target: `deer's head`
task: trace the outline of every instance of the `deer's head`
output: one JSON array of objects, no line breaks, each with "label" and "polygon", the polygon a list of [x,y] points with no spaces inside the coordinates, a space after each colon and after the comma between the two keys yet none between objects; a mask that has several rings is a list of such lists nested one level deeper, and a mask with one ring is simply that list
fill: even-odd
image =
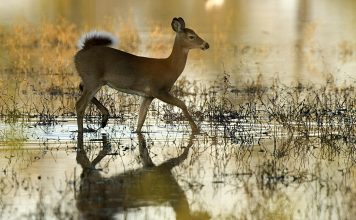
[{"label": "deer's head", "polygon": [[185,28],[185,24],[184,20],[180,17],[178,18],[173,18],[171,25],[173,29],[177,34],[177,36],[180,41],[181,45],[185,48],[190,49],[199,48],[203,50],[205,50],[209,48],[209,44],[201,38],[192,30],[188,28]]}]

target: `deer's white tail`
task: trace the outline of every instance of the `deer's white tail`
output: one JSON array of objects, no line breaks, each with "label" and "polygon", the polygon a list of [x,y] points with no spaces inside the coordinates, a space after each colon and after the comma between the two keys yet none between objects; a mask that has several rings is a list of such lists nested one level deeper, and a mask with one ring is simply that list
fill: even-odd
[{"label": "deer's white tail", "polygon": [[117,41],[117,38],[113,35],[111,33],[98,31],[92,31],[82,35],[77,44],[77,48],[80,50],[83,49],[87,49],[93,46],[112,46],[116,45]]}]

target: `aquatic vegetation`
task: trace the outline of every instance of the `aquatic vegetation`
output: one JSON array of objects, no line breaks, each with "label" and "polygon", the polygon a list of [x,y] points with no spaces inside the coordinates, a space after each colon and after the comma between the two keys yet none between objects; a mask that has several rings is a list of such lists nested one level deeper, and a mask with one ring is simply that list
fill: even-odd
[{"label": "aquatic vegetation", "polygon": [[[226,219],[324,219],[328,218],[351,219],[355,213],[355,194],[356,130],[356,101],[355,78],[344,84],[339,84],[332,74],[326,75],[324,82],[318,85],[305,83],[283,84],[276,76],[271,83],[265,83],[264,74],[260,71],[255,77],[236,82],[234,77],[251,68],[243,62],[244,54],[255,53],[262,54],[259,60],[267,56],[269,48],[254,48],[247,45],[234,45],[241,56],[236,68],[222,68],[220,76],[211,81],[195,81],[183,76],[177,82],[171,92],[184,101],[203,132],[195,137],[185,160],[171,171],[169,182],[179,185],[184,203],[188,203],[190,212],[203,218]],[[4,165],[0,171],[0,217],[7,217],[15,213],[22,217],[39,218],[77,219],[80,213],[75,204],[78,198],[81,168],[76,163],[76,146],[75,101],[79,96],[79,79],[72,67],[72,57],[75,52],[75,41],[83,30],[64,20],[54,23],[45,22],[35,27],[25,23],[6,28],[0,28],[1,47],[9,54],[9,58],[1,61],[0,84],[8,89],[0,91],[0,164]],[[94,105],[87,109],[85,118],[89,133],[85,134],[84,146],[88,161],[94,161],[105,145],[110,146],[102,159],[90,171],[101,176],[101,180],[110,181],[115,174],[122,177],[142,167],[140,141],[132,132],[136,124],[139,101],[138,97],[126,95],[105,87],[98,92],[97,97],[110,111],[109,125],[104,129],[99,129],[102,115]],[[156,164],[175,158],[185,151],[188,141],[188,125],[179,109],[154,100],[148,114],[148,120],[144,126],[147,153]],[[147,39],[143,39],[131,25],[122,23],[128,32],[113,32],[119,36],[129,33],[121,42],[129,51],[140,51],[153,56],[164,56],[167,30],[154,26],[147,34]],[[151,207],[123,210],[123,216],[140,216],[154,213],[159,217],[172,216],[172,211],[167,206],[156,208]],[[353,59],[352,42],[342,41],[339,46],[340,59],[346,62]],[[26,213],[16,211],[16,204],[12,198],[19,196],[32,205]],[[222,198],[234,201],[226,206],[226,210],[220,209],[217,204]],[[158,41],[143,50],[140,46],[143,40]],[[227,40],[215,33],[216,40],[222,45]],[[102,133],[107,133],[106,143],[102,144],[104,140]],[[299,201],[309,201],[309,207]],[[215,59],[221,59],[222,54],[217,54]]]},{"label": "aquatic vegetation", "polygon": [[3,146],[6,146],[6,148],[11,150],[22,149],[27,139],[26,131],[26,127],[22,125],[24,124],[18,123],[11,123],[1,129],[0,134],[0,140]]}]

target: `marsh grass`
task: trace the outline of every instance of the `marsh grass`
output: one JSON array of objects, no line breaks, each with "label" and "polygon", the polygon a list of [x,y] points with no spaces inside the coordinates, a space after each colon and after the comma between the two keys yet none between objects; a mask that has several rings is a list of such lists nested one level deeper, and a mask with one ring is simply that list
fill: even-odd
[{"label": "marsh grass", "polygon": [[[346,180],[351,178],[356,160],[356,91],[352,83],[338,85],[330,73],[320,85],[298,83],[294,85],[285,85],[275,78],[271,84],[266,84],[262,74],[257,74],[257,78],[235,83],[231,76],[240,74],[244,66],[242,57],[236,68],[229,71],[223,67],[220,76],[210,83],[194,81],[181,77],[170,92],[186,103],[191,113],[204,132],[197,141],[197,147],[192,149],[191,160],[187,167],[197,165],[200,156],[207,152],[212,163],[212,185],[218,190],[220,184],[237,184],[236,188],[243,187],[248,199],[249,208],[243,210],[240,217],[230,216],[239,219],[283,219],[291,219],[295,209],[282,189],[304,183],[312,183],[316,185],[316,195],[327,187],[340,186],[341,195],[348,195],[346,205],[354,212],[355,185],[328,180],[330,174],[321,167],[337,163]],[[4,127],[0,131],[1,146],[7,149],[6,155],[9,165],[4,168],[5,177],[0,180],[0,217],[7,204],[1,196],[7,189],[24,188],[35,190],[28,179],[21,178],[13,170],[14,164],[20,163],[25,167],[40,159],[48,150],[48,143],[43,139],[42,153],[32,153],[23,149],[28,138],[27,132],[32,125],[45,129],[61,125],[68,118],[75,120],[75,100],[81,95],[78,88],[79,80],[72,65],[72,58],[76,50],[74,42],[86,28],[81,29],[63,20],[54,23],[44,22],[36,27],[25,23],[6,28],[0,27],[1,46],[9,57],[3,58],[0,70],[0,85],[8,89],[0,91],[0,120]],[[111,115],[108,128],[112,146],[110,158],[104,161],[100,168],[108,171],[109,163],[134,151],[137,144],[132,138],[128,141],[121,137],[135,126],[139,108],[139,97],[126,95],[105,87],[98,92],[97,97],[109,110]],[[133,25],[122,23],[122,32],[113,32],[121,38],[120,44],[123,49],[133,52],[144,50],[148,55],[161,56],[169,50],[167,46],[167,30],[156,26],[151,29],[146,40],[157,42],[144,48],[140,47],[142,40]],[[149,131],[152,124],[173,133],[184,132],[189,128],[180,110],[155,100],[150,108],[145,128]],[[37,212],[30,216],[40,218],[49,215],[62,219],[75,218],[64,205],[56,204],[48,205],[40,193]],[[191,174],[190,179],[180,177],[184,187],[195,195],[201,193],[204,186],[198,174]],[[86,125],[94,132],[101,124],[100,112],[91,104],[86,113]],[[93,143],[98,137],[97,132],[87,136],[91,139],[86,143],[91,159],[101,147]],[[339,47],[344,51],[340,55],[345,62],[353,57],[350,42],[342,42]],[[242,53],[253,53],[255,49],[245,45],[237,45],[236,50]],[[240,169],[238,173],[229,173],[228,166],[231,162]],[[215,35],[216,41],[223,47],[226,40],[221,36]],[[268,48],[256,51],[267,56]],[[124,125],[123,130],[115,130],[115,125]],[[68,196],[69,189],[60,196]],[[215,59],[221,59],[221,54],[217,54]],[[329,201],[331,210],[334,201]],[[176,143],[175,139],[166,144]],[[348,218],[347,214],[338,216]],[[72,132],[74,141],[76,133]]]},{"label": "marsh grass", "polygon": [[[331,74],[327,77],[323,86],[305,85],[299,84],[294,87],[282,85],[276,78],[272,85],[263,84],[264,80],[262,74],[257,75],[256,79],[243,82],[234,86],[230,76],[238,74],[237,72],[228,72],[223,69],[222,74],[216,81],[209,84],[193,82],[183,78],[178,81],[172,91],[173,94],[183,99],[188,105],[195,117],[201,121],[207,121],[221,124],[224,128],[227,136],[233,136],[243,122],[248,121],[255,124],[274,123],[281,125],[290,132],[308,135],[316,134],[320,137],[334,135],[338,137],[337,133],[344,133],[339,137],[354,143],[355,135],[347,135],[354,133],[355,102],[354,98],[355,92],[353,86],[337,86]],[[1,92],[0,97],[3,104],[0,110],[0,114],[8,121],[15,121],[22,117],[35,117],[39,119],[38,125],[55,125],[59,116],[75,116],[74,103],[80,93],[77,88],[80,80],[73,69],[72,58],[76,50],[74,43],[87,28],[81,29],[62,18],[55,22],[44,21],[36,26],[25,23],[20,23],[10,27],[0,29],[1,33],[2,46],[9,55],[0,71],[2,83],[7,85],[8,89]],[[108,107],[113,117],[122,120],[129,118],[127,113],[137,112],[138,98],[129,96],[104,88],[98,95],[99,99]],[[128,45],[127,51],[138,51],[141,39],[134,25],[130,24],[131,18],[125,22],[118,20],[113,23],[104,24],[103,27],[112,31],[120,38],[120,45]],[[154,25],[148,34],[148,41],[156,42],[147,45],[144,51],[153,54],[171,49],[164,46],[170,40],[165,37],[169,31]],[[155,105],[154,111],[162,113],[165,121],[179,121],[183,119],[180,113],[169,106]],[[88,111],[87,120],[92,121],[99,112],[92,106]],[[215,35],[214,42],[224,48],[226,41],[222,36]],[[340,46],[346,55],[350,55],[349,43],[341,42]],[[119,25],[125,34],[112,30],[114,25]]]}]

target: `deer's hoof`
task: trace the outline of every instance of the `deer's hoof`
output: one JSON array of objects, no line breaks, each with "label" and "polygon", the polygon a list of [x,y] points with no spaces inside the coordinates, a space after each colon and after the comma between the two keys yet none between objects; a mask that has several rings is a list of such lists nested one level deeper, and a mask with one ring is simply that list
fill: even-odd
[{"label": "deer's hoof", "polygon": [[107,127],[106,126],[108,122],[109,116],[108,115],[104,115],[102,119],[101,128]]}]

